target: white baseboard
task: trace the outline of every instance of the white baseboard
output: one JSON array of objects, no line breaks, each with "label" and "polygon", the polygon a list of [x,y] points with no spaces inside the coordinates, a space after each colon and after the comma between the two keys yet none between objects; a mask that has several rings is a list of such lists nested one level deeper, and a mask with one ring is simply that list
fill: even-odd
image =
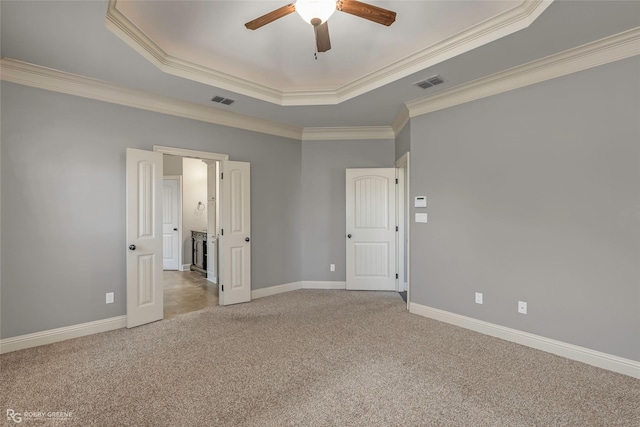
[{"label": "white baseboard", "polygon": [[217,285],[218,284],[218,280],[216,276],[210,275],[208,272],[207,274],[207,281],[211,282],[212,283]]},{"label": "white baseboard", "polygon": [[342,281],[302,281],[302,289],[325,289],[346,290],[346,282]]},{"label": "white baseboard", "polygon": [[0,340],[0,354],[43,345],[79,337],[126,327],[126,316],[118,316],[110,318],[59,328],[28,334]]},{"label": "white baseboard", "polygon": [[190,265],[192,264],[183,264],[180,269],[180,271],[190,271]]},{"label": "white baseboard", "polygon": [[560,356],[626,375],[636,378],[640,378],[640,362],[616,356],[548,338],[464,316],[410,302],[409,307],[410,313],[433,319],[520,344]]},{"label": "white baseboard", "polygon": [[301,289],[330,289],[343,290],[347,287],[345,282],[331,281],[302,281],[300,282],[294,282],[286,284],[273,286],[265,288],[253,290],[251,294],[252,299],[255,299]]},{"label": "white baseboard", "polygon": [[293,282],[287,284],[279,285],[253,290],[252,289],[251,296],[252,299],[256,299],[269,296],[291,291],[302,289],[302,282]]}]

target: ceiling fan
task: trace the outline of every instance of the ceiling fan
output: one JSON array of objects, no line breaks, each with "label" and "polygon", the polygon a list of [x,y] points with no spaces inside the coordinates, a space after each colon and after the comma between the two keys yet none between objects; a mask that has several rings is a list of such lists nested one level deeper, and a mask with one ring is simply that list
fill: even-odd
[{"label": "ceiling fan", "polygon": [[395,21],[396,13],[392,11],[354,0],[298,0],[295,2],[274,10],[260,17],[246,23],[245,27],[251,30],[255,30],[265,25],[294,12],[298,12],[303,19],[314,27],[315,33],[317,52],[327,52],[331,47],[327,22],[330,16],[337,10],[347,13],[384,25],[389,26]]}]

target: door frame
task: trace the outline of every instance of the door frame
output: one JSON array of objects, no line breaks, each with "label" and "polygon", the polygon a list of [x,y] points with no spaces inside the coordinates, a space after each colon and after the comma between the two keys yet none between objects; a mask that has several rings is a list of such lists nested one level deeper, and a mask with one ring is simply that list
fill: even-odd
[{"label": "door frame", "polygon": [[177,194],[178,202],[178,237],[179,249],[178,247],[179,260],[178,271],[182,271],[183,261],[183,255],[182,226],[182,207],[183,203],[182,198],[182,175],[164,175],[163,180],[169,179],[178,181],[178,190]]},{"label": "door frame", "polygon": [[171,147],[156,145],[153,146],[153,151],[171,155],[194,158],[198,159],[211,160],[229,160],[229,155],[225,154],[201,151],[186,149]]},{"label": "door frame", "polygon": [[[221,161],[229,159],[229,155],[225,154],[192,150],[180,148],[155,145],[151,151],[156,153],[172,155],[193,158],[204,160],[217,160]],[[129,308],[126,313],[127,319],[129,319]],[[182,224],[180,224],[180,230],[182,230]],[[127,284],[127,293],[129,290]],[[163,180],[165,176],[161,176]]]},{"label": "door frame", "polygon": [[[397,219],[399,226],[397,253],[398,259],[397,263],[400,278],[404,277],[403,258],[406,265],[406,276],[404,279],[406,283],[407,299],[407,309],[410,310],[410,297],[411,293],[410,288],[410,234],[410,187],[410,152],[407,152],[395,162],[399,183],[403,184],[396,193],[398,202],[397,204],[398,214]],[[401,236],[406,236],[406,249],[403,241]]]}]

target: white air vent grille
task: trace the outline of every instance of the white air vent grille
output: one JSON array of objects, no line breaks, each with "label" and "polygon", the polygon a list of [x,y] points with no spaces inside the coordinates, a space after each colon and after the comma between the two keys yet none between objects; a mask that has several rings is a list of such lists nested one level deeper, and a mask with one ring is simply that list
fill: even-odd
[{"label": "white air vent grille", "polygon": [[440,84],[444,83],[445,81],[441,76],[437,75],[436,75],[429,78],[416,83],[414,84],[417,86],[423,89],[427,89]]},{"label": "white air vent grille", "polygon": [[220,96],[215,96],[210,100],[213,102],[220,103],[226,105],[230,105],[234,103],[236,101],[231,99],[222,97]]}]

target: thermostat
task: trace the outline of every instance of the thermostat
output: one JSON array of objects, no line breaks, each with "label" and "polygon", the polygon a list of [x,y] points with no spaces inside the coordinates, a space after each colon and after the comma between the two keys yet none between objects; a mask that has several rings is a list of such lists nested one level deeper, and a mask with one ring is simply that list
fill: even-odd
[{"label": "thermostat", "polygon": [[427,207],[427,197],[425,196],[415,196],[414,208],[415,207]]}]

